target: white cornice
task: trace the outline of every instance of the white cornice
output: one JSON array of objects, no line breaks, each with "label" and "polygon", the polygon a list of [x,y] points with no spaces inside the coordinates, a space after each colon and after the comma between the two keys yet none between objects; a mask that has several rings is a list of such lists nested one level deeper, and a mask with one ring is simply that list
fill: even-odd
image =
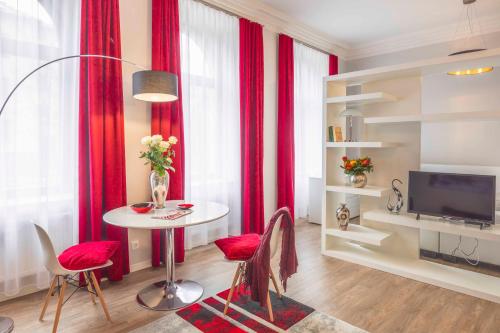
[{"label": "white cornice", "polygon": [[335,54],[341,58],[345,58],[347,54],[347,46],[332,40],[323,33],[309,27],[305,25],[293,18],[258,0],[201,0],[216,7],[217,7],[261,24],[268,30],[278,33],[284,33],[300,41],[329,53]]},{"label": "white cornice", "polygon": [[[407,34],[403,34],[393,37],[379,40],[374,42],[358,45],[348,49],[346,55],[346,60],[350,60],[396,52],[423,46],[452,41],[456,38],[459,39],[467,36],[461,35],[455,36],[456,24],[444,26]],[[500,31],[500,15],[496,15],[487,17],[480,18],[481,30],[475,35],[483,34],[487,34]]]},{"label": "white cornice", "polygon": [[[345,60],[351,60],[401,51],[418,47],[451,41],[455,38],[459,38],[462,36],[455,36],[456,24],[449,25],[417,32],[400,35],[368,43],[356,45],[349,45],[332,39],[324,33],[314,29],[264,3],[259,0],[199,0],[206,3],[261,24],[268,30],[278,33],[285,33],[298,40],[329,53],[335,54]],[[480,18],[481,34],[487,34],[500,31],[500,14]]]}]

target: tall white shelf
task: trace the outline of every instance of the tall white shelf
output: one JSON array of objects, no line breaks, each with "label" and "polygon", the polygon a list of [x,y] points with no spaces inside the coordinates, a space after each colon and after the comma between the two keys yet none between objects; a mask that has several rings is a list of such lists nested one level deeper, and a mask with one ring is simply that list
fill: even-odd
[{"label": "tall white shelf", "polygon": [[[434,114],[423,114],[421,108],[421,77],[428,74],[445,75],[449,71],[467,67],[500,66],[500,48],[480,52],[451,57],[444,57],[403,64],[347,73],[326,77],[324,81],[323,156],[322,239],[321,251],[324,255],[363,265],[481,298],[500,303],[500,278],[431,262],[419,259],[420,247],[420,230],[430,230],[500,242],[500,226],[489,230],[480,230],[464,226],[441,222],[430,219],[417,221],[412,214],[391,215],[385,209],[392,179],[399,178],[405,183],[400,189],[407,198],[408,171],[420,169],[420,146],[421,124],[425,122],[468,121],[500,121],[500,110],[473,110],[469,112]],[[362,155],[370,156],[375,164],[374,172],[368,175],[368,186],[362,190],[345,185],[345,176],[339,166],[348,148],[358,148]],[[345,120],[338,115],[346,106],[355,105],[365,114],[361,142],[341,142],[331,143],[326,141],[328,126],[341,126],[345,134]],[[335,212],[340,203],[346,202],[346,195],[360,195],[360,225],[351,225],[346,232],[338,229]],[[347,86],[359,85],[361,90],[358,95],[346,95]]]}]

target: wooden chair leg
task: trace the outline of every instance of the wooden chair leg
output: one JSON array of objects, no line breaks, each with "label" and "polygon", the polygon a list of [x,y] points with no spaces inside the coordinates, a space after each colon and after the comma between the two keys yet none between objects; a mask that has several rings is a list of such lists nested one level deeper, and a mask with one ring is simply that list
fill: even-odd
[{"label": "wooden chair leg", "polygon": [[52,295],[57,282],[58,276],[56,276],[58,275],[54,276],[51,282],[47,295],[46,295],[39,319],[41,321],[42,321],[47,308],[49,302]]},{"label": "wooden chair leg", "polygon": [[87,289],[90,296],[93,304],[96,304],[95,296],[94,295],[92,286],[88,272],[83,272],[84,277],[87,285]]},{"label": "wooden chair leg", "polygon": [[274,318],[273,313],[269,290],[268,289],[267,298],[267,309],[268,307],[269,317],[271,322],[274,322]]},{"label": "wooden chair leg", "polygon": [[271,268],[270,270],[270,277],[272,281],[275,288],[277,294],[280,299],[282,298],[278,283],[277,282],[273,272]]},{"label": "wooden chair leg", "polygon": [[240,273],[237,286],[237,294],[240,294],[241,292],[242,283],[244,272],[244,264],[241,264]]},{"label": "wooden chair leg", "polygon": [[93,284],[93,286],[98,296],[102,307],[108,321],[112,321],[106,304],[104,298],[103,294],[101,290],[97,280],[93,271],[91,271],[90,274]]},{"label": "wooden chair leg", "polygon": [[61,312],[64,300],[64,295],[67,284],[66,280],[64,278],[63,281],[61,288],[59,292],[59,296],[57,306],[57,308],[54,321],[52,333],[56,333],[57,331],[58,324],[60,319]]},{"label": "wooden chair leg", "polygon": [[231,288],[228,295],[225,306],[223,314],[226,315],[229,307],[229,304],[232,298],[232,296],[234,292],[235,286],[241,273],[241,263],[239,263],[232,282]]}]

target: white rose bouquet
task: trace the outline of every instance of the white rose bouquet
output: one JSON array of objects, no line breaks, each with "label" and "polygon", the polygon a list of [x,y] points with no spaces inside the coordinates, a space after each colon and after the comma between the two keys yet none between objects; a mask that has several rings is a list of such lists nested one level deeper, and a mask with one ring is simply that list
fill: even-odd
[{"label": "white rose bouquet", "polygon": [[140,143],[147,147],[147,151],[141,152],[140,157],[146,159],[146,164],[150,164],[156,173],[162,178],[165,174],[166,170],[170,170],[174,172],[176,170],[172,167],[173,159],[171,158],[175,157],[175,152],[172,147],[177,144],[178,140],[175,136],[170,136],[167,141],[164,141],[162,135],[156,134],[157,135],[143,137]]}]

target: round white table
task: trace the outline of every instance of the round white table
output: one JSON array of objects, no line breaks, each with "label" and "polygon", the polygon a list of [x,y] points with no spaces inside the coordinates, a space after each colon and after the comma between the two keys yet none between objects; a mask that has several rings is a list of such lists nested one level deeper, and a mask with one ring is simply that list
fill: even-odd
[{"label": "round white table", "polygon": [[175,279],[174,244],[174,229],[202,224],[218,220],[225,216],[229,213],[229,208],[224,205],[212,202],[193,202],[192,213],[174,220],[168,220],[156,219],[152,217],[164,216],[171,210],[177,209],[176,205],[184,201],[167,201],[166,208],[162,209],[154,209],[148,213],[144,214],[139,214],[135,212],[128,206],[124,206],[107,212],[103,217],[104,221],[115,226],[126,228],[143,229],[164,229],[166,234],[165,243],[165,255],[166,279],[153,284],[141,290],[137,295],[137,300],[140,305],[149,309],[164,311],[177,309],[192,304],[202,297],[203,292],[203,288],[199,283],[189,280]]}]

